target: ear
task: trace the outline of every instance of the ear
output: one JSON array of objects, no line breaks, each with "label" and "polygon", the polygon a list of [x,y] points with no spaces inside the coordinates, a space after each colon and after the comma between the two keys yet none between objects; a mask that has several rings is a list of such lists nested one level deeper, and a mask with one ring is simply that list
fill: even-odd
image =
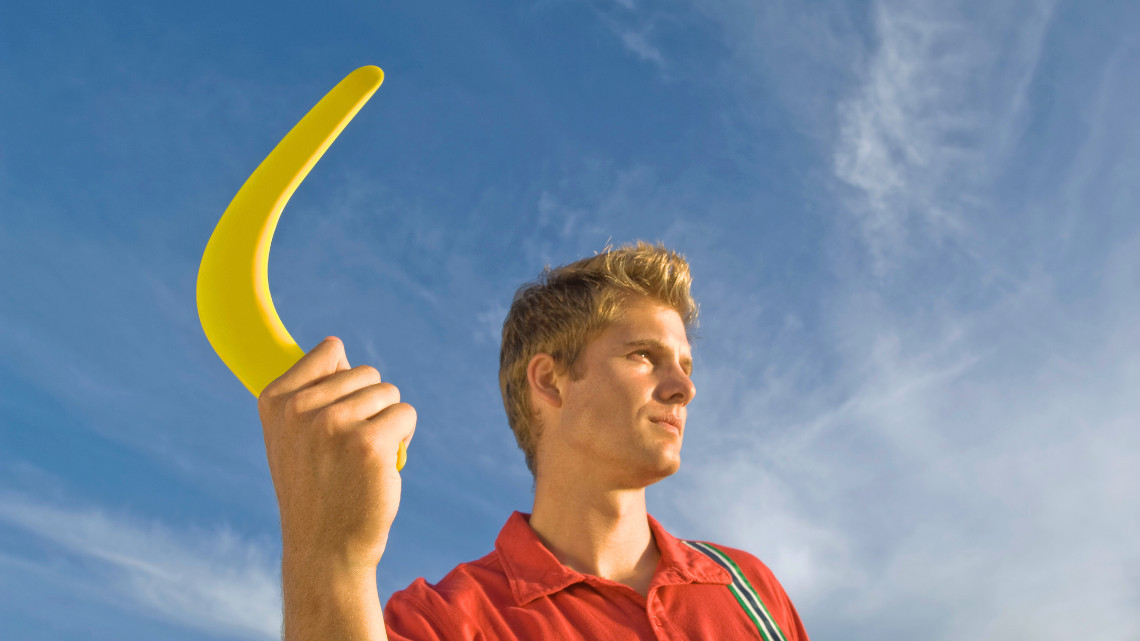
[{"label": "ear", "polygon": [[556,370],[556,365],[552,355],[545,353],[537,353],[529,362],[526,370],[529,386],[536,400],[557,408],[562,407],[562,395],[560,389],[560,378]]}]

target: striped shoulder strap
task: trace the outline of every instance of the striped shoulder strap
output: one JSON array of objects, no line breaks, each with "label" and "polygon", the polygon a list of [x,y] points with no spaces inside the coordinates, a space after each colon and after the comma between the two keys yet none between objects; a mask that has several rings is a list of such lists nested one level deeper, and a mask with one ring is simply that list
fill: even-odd
[{"label": "striped shoulder strap", "polygon": [[744,611],[756,626],[765,641],[787,641],[785,637],[769,611],[763,603],[760,597],[737,564],[726,554],[709,543],[690,541],[682,541],[688,546],[704,554],[730,572],[733,581],[728,587]]}]

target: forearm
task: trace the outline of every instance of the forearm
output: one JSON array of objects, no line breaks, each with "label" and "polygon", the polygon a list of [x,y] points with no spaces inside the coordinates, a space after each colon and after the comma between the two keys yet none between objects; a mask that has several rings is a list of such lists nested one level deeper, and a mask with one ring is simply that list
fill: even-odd
[{"label": "forearm", "polygon": [[380,380],[379,372],[369,366],[349,367],[342,343],[331,336],[314,348],[262,391],[257,400],[281,520],[282,548],[283,637],[287,641],[388,641],[376,585],[376,570],[399,505],[402,482],[396,465],[401,442],[405,447],[415,431],[415,409],[399,400],[399,389]]},{"label": "forearm", "polygon": [[284,610],[283,641],[387,641],[382,612],[376,585],[375,568],[349,569],[336,568],[329,564],[308,563],[286,557],[282,563],[282,575]]}]

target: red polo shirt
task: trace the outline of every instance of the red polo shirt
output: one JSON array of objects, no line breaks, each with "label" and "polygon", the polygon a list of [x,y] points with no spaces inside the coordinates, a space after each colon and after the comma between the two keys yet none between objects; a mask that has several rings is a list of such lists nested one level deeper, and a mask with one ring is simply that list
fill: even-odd
[{"label": "red polo shirt", "polygon": [[[595,641],[643,639],[664,641],[764,639],[730,589],[731,574],[718,563],[670,535],[651,515],[648,522],[661,555],[646,598],[624,584],[574,571],[558,562],[529,525],[529,515],[515,511],[499,533],[493,552],[476,561],[459,565],[434,586],[419,578],[407,588],[392,595],[383,611],[389,640],[398,641],[520,640],[525,641],[576,639]],[[768,568],[755,557],[744,551],[717,545],[741,569],[788,641],[809,640],[793,604]]]}]

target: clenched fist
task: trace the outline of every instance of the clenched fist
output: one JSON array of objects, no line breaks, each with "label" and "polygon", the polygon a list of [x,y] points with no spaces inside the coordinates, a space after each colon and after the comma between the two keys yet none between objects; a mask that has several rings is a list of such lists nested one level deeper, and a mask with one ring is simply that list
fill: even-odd
[{"label": "clenched fist", "polygon": [[309,567],[330,567],[346,573],[374,573],[384,550],[400,501],[401,477],[395,468],[399,443],[409,444],[415,431],[416,414],[411,405],[401,403],[398,388],[382,381],[377,370],[369,366],[349,367],[342,342],[332,337],[325,339],[264,390],[257,400],[270,470],[279,504],[285,561]]}]

